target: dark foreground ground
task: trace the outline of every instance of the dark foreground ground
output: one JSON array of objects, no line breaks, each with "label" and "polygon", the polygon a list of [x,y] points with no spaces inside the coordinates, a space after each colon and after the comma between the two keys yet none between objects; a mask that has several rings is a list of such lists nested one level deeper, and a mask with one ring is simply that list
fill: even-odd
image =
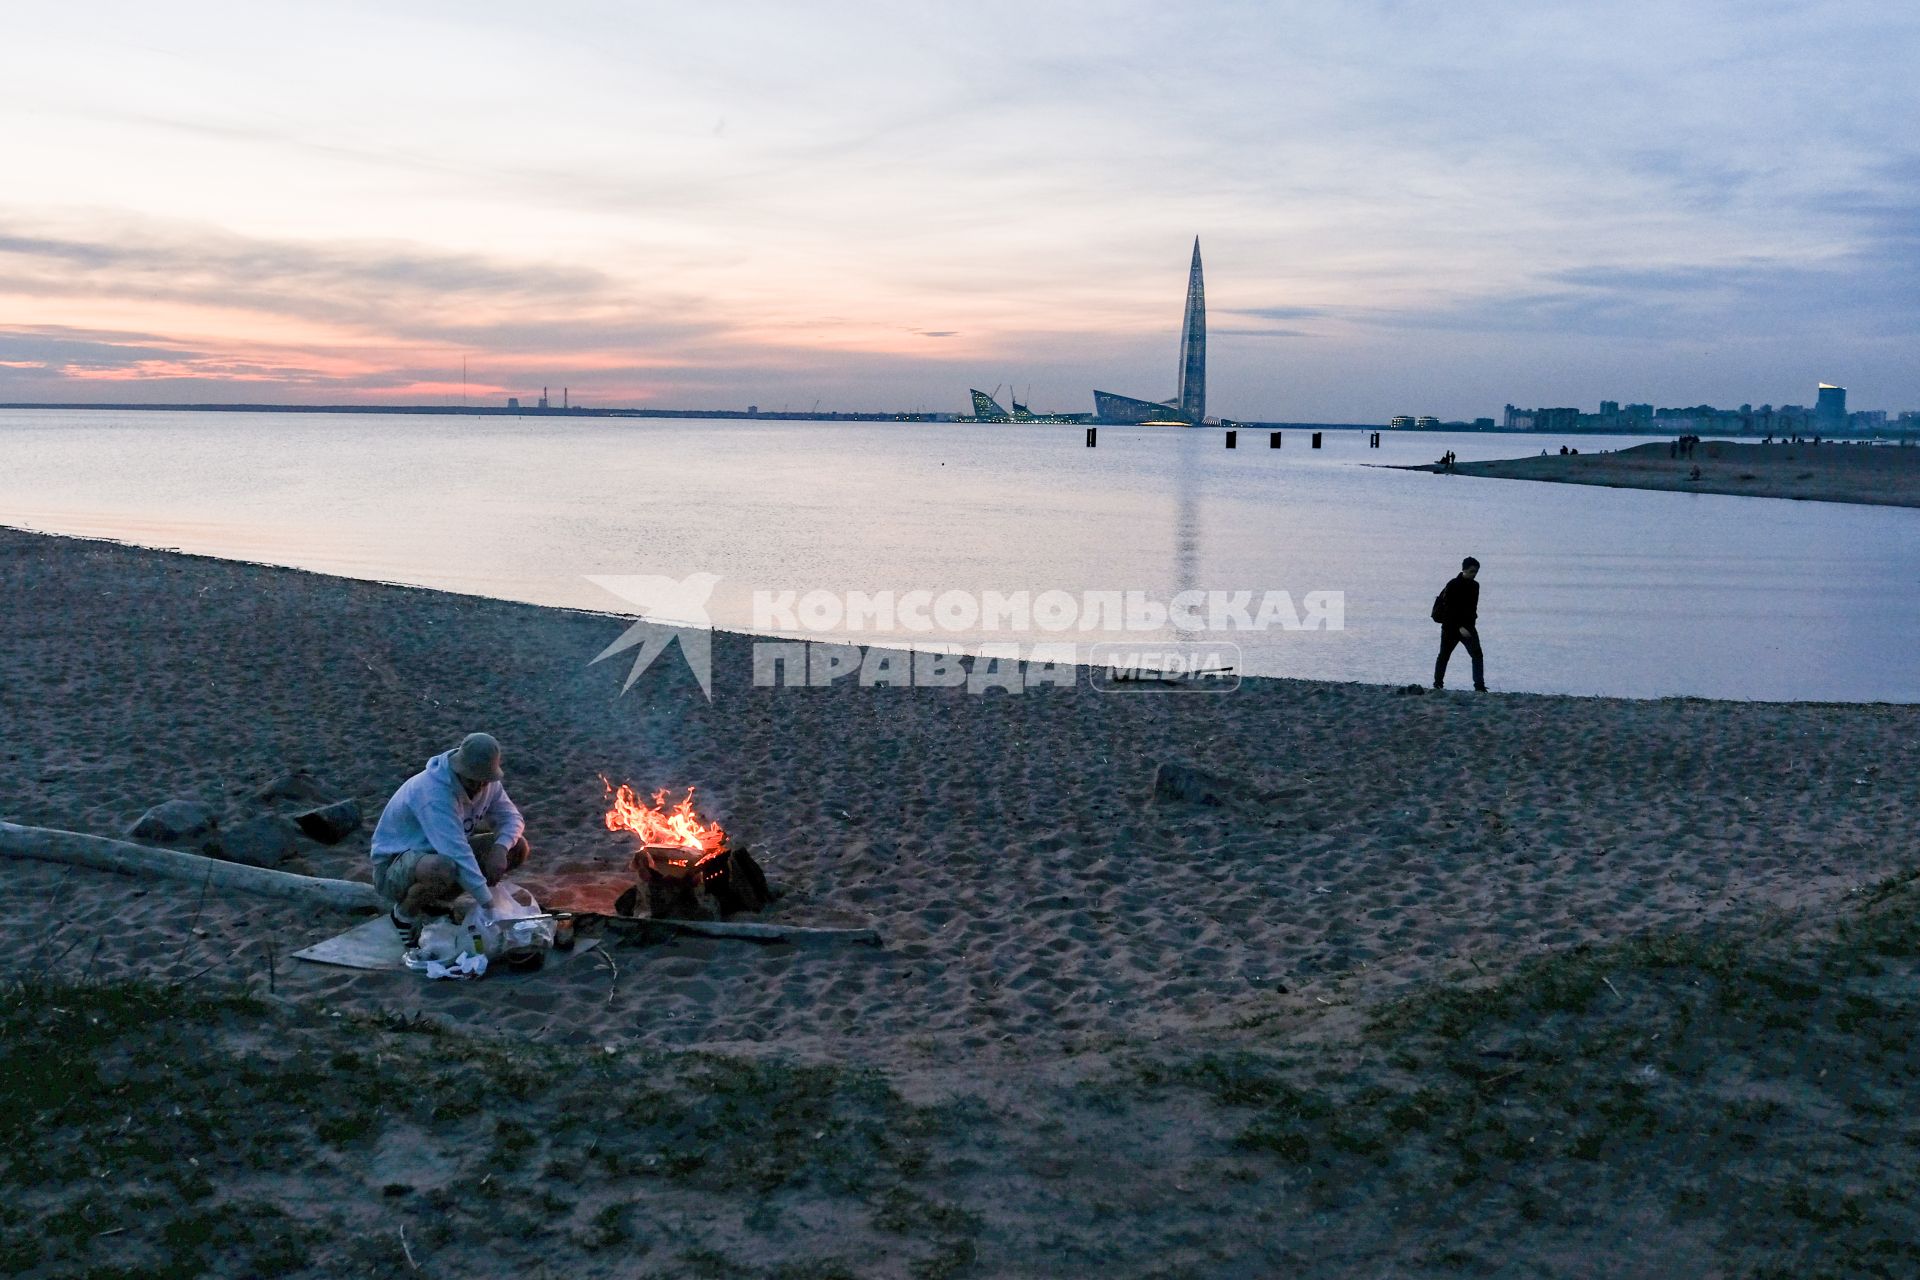
[{"label": "dark foreground ground", "polygon": [[1304,1038],[1294,1019],[1260,1020],[1177,1044],[1135,1045],[996,1086],[958,1080],[918,1098],[873,1069],[701,1054],[608,1053],[470,1037],[399,1015],[332,1015],[239,991],[15,978],[0,995],[0,1263],[9,1274],[108,1277],[432,1275],[791,1277],[1076,1275],[1183,1276],[1349,1275],[1900,1276],[1920,1271],[1919,1126],[1909,1105],[1920,1065],[1914,885],[1911,876],[1870,888],[1828,919],[1699,932],[1659,932],[1533,961],[1497,983],[1441,984],[1364,1011],[1346,1008]]}]

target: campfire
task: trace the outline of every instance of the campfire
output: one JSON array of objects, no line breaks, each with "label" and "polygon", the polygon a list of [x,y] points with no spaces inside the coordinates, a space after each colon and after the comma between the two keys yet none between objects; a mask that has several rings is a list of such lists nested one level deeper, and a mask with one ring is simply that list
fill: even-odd
[{"label": "campfire", "polygon": [[763,873],[745,847],[734,848],[719,822],[704,821],[693,806],[694,787],[672,804],[666,789],[654,791],[650,805],[628,784],[615,785],[603,777],[610,803],[603,822],[609,831],[627,832],[639,840],[630,865],[635,874],[635,888],[622,896],[616,909],[625,915],[640,917],[703,918],[759,910],[770,900]]}]

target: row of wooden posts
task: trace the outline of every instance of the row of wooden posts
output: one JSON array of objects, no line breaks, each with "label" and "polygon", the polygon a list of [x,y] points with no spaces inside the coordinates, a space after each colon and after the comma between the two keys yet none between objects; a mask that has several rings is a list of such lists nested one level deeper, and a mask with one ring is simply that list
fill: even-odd
[{"label": "row of wooden posts", "polygon": [[[1237,449],[1238,430],[1230,429],[1225,432],[1225,449]],[[1269,447],[1274,450],[1282,447],[1282,431],[1275,430],[1269,433]],[[1086,448],[1097,448],[1097,427],[1088,427],[1086,431]],[[1311,433],[1311,449],[1322,449],[1323,433],[1316,431]],[[1368,448],[1379,448],[1381,444],[1381,436],[1379,432],[1374,432],[1369,435]]]}]

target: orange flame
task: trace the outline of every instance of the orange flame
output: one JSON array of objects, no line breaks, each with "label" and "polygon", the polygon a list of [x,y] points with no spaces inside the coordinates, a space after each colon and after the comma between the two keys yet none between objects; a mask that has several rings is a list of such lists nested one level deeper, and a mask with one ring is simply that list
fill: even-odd
[{"label": "orange flame", "polygon": [[718,822],[703,823],[692,804],[694,788],[689,785],[686,796],[669,807],[667,790],[654,792],[652,806],[643,803],[631,787],[623,784],[616,788],[603,776],[612,803],[603,820],[610,831],[628,831],[638,836],[644,845],[673,847],[712,852],[724,845],[727,837]]}]

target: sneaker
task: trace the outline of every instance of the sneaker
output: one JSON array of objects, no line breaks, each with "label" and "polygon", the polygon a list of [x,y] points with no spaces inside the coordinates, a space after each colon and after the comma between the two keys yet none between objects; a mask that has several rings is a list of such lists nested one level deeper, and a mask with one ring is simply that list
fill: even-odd
[{"label": "sneaker", "polygon": [[389,920],[403,944],[404,947],[410,948],[418,946],[421,926],[418,921],[403,919],[396,908],[390,909]]}]

